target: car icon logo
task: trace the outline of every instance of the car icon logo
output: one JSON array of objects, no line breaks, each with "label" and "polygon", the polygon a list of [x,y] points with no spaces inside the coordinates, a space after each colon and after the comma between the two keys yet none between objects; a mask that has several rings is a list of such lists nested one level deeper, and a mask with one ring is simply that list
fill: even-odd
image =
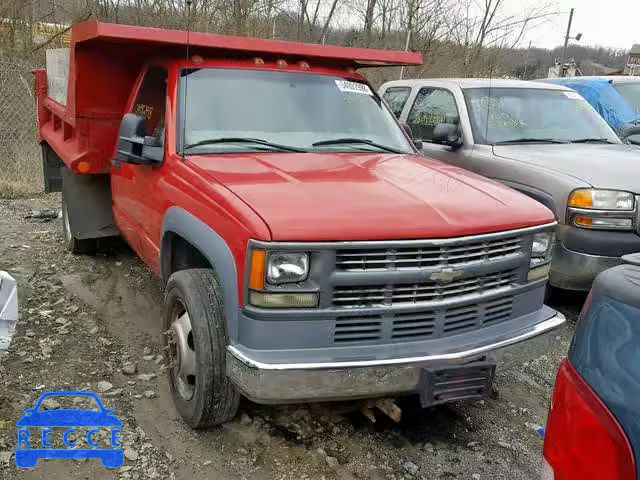
[{"label": "car icon logo", "polygon": [[[96,393],[78,391],[59,391],[42,394],[34,408],[25,410],[25,415],[15,424],[18,428],[18,445],[15,452],[15,464],[21,468],[34,468],[40,459],[76,459],[99,458],[105,468],[120,468],[124,462],[124,452],[121,441],[121,429],[123,424],[114,414],[114,410],[105,408]],[[86,397],[94,399],[100,410],[82,409],[64,409],[39,411],[44,400],[51,397]],[[95,448],[76,448],[76,444],[80,441],[77,429],[88,429],[85,437],[87,445]],[[100,436],[102,429],[109,431],[109,448],[104,448],[104,439]],[[64,431],[59,438],[53,438],[55,427],[63,427]],[[38,438],[36,429],[41,429],[41,437]]]}]

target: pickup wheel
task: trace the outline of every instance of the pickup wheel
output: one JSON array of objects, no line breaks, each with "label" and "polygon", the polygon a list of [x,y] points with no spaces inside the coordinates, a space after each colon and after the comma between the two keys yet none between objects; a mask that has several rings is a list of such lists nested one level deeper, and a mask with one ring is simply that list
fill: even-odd
[{"label": "pickup wheel", "polygon": [[62,217],[64,240],[65,245],[68,251],[74,254],[94,253],[97,248],[97,243],[96,239],[79,239],[73,236],[71,225],[71,223],[68,212],[67,202],[63,192],[62,199]]},{"label": "pickup wheel", "polygon": [[169,365],[168,371],[170,387],[176,408],[187,424],[194,428],[202,428],[221,424],[232,419],[236,414],[240,398],[240,394],[226,375],[226,348],[228,343],[224,313],[222,292],[214,271],[210,269],[187,269],[175,273],[170,277],[165,290],[164,311],[164,327]]}]

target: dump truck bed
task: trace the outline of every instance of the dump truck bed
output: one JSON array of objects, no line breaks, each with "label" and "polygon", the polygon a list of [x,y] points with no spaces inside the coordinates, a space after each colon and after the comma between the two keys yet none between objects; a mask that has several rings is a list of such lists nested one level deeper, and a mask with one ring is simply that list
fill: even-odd
[{"label": "dump truck bed", "polygon": [[68,60],[67,96],[64,100],[51,98],[48,91],[47,72],[42,70],[35,71],[39,119],[39,142],[46,142],[66,165],[76,172],[92,174],[108,173],[110,161],[113,156],[118,130],[128,99],[141,68],[151,59],[160,57],[164,59],[187,59],[187,54],[221,58],[248,58],[260,56],[266,59],[286,58],[291,61],[306,61],[314,64],[351,69],[366,67],[422,65],[421,55],[416,53],[329,46],[230,36],[101,23],[93,21],[74,25]]}]

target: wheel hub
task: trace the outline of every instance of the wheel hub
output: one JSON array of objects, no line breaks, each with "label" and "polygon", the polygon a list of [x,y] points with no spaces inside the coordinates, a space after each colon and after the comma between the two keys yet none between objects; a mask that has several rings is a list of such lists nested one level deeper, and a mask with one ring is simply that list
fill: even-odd
[{"label": "wheel hub", "polygon": [[179,395],[185,400],[189,400],[193,397],[195,389],[196,367],[196,359],[191,324],[189,315],[185,307],[180,304],[180,308],[176,308],[168,334],[168,338],[170,367],[172,369],[174,384]]}]

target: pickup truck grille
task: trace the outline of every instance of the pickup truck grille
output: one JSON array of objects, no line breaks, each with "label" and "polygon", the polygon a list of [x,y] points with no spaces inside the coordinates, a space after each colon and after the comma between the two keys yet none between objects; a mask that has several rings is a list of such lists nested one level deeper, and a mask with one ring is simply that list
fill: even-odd
[{"label": "pickup truck grille", "polygon": [[435,301],[441,301],[464,296],[485,293],[490,293],[495,290],[508,287],[518,278],[516,269],[483,276],[468,277],[445,285],[432,281],[422,283],[406,284],[355,286],[336,286],[333,293],[333,305],[337,307],[358,308],[385,305],[399,305]]},{"label": "pickup truck grille", "polygon": [[496,324],[509,319],[512,313],[513,296],[506,296],[495,300],[467,306],[436,311],[432,310],[379,315],[355,316],[340,316],[336,318],[334,337],[334,344],[366,344],[384,341],[398,342],[423,340],[433,337],[443,337],[478,329]]},{"label": "pickup truck grille", "polygon": [[446,243],[414,247],[385,248],[381,247],[358,249],[341,249],[336,252],[336,268],[340,271],[399,270],[426,267],[459,265],[471,262],[486,261],[508,257],[521,253],[523,245],[522,237],[517,236],[483,241],[472,241],[464,244],[454,243],[447,245]]}]

